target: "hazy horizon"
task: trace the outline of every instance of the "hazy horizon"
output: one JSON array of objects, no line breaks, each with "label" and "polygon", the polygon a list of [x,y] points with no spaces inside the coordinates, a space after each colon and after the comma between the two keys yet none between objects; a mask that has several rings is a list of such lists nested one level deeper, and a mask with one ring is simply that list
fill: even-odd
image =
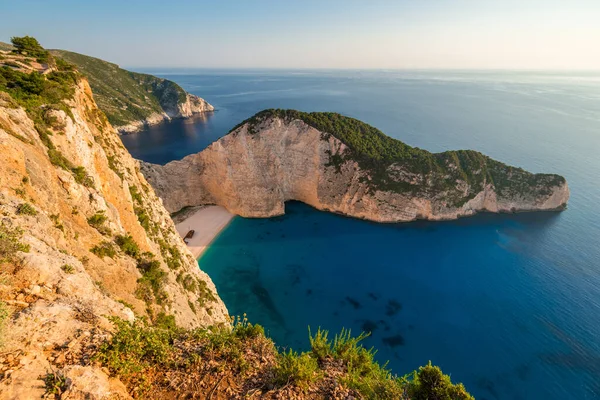
[{"label": "hazy horizon", "polygon": [[217,2],[199,1],[181,1],[166,7],[158,1],[120,3],[114,0],[97,3],[62,0],[51,2],[25,0],[1,4],[3,23],[0,27],[0,40],[9,42],[11,36],[35,35],[44,47],[63,49],[93,56],[130,68],[271,69],[428,70],[600,71],[600,51],[596,50],[600,37],[600,2],[592,0],[573,0],[568,2],[557,0],[425,0],[420,2],[375,0],[368,3],[354,0],[279,2],[270,0]]}]

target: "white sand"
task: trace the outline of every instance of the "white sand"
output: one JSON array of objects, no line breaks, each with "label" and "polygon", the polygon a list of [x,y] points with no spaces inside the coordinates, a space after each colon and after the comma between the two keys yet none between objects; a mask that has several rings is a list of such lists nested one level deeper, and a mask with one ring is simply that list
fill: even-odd
[{"label": "white sand", "polygon": [[189,230],[195,230],[194,236],[188,240],[188,247],[191,251],[196,259],[198,258],[220,232],[231,220],[235,216],[220,206],[208,206],[201,209],[180,223],[176,224],[176,229],[182,238],[186,235]]}]

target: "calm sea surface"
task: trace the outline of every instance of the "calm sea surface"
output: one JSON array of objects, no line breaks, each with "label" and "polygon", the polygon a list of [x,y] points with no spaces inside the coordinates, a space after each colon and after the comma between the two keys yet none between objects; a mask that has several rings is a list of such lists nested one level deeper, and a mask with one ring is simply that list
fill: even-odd
[{"label": "calm sea surface", "polygon": [[211,275],[232,316],[247,313],[251,321],[262,323],[280,347],[308,348],[308,325],[336,332],[342,327],[373,332],[365,345],[378,347],[380,361],[390,360],[389,367],[401,375],[431,360],[460,381],[479,399],[600,399],[600,111],[600,73],[531,73],[394,71],[386,72],[342,71],[213,71],[155,70],[150,72],[176,81],[187,90],[208,100],[219,110],[207,117],[164,124],[122,139],[134,157],[161,164],[201,150],[244,119],[265,108],[293,108],[305,111],[334,111],[358,118],[409,144],[437,152],[450,149],[476,149],[504,162],[536,172],[560,173],[567,178],[571,191],[569,207],[565,212],[510,215],[484,215],[452,222],[380,225],[319,212],[299,203],[288,203],[285,216],[264,220],[235,218],[199,261],[200,267]]}]

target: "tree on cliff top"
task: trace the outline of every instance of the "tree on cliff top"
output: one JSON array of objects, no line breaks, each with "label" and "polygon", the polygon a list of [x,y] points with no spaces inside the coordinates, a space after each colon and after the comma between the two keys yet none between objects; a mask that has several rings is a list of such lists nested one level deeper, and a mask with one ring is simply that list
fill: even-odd
[{"label": "tree on cliff top", "polygon": [[39,62],[45,63],[48,62],[50,56],[47,50],[45,50],[35,38],[30,36],[26,36],[22,37],[12,37],[11,42],[15,48],[14,52],[20,54],[29,56],[37,58]]}]

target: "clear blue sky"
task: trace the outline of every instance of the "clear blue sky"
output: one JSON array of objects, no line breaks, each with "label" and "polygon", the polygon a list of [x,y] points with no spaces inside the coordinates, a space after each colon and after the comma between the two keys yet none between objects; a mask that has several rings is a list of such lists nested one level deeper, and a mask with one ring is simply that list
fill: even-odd
[{"label": "clear blue sky", "polygon": [[600,0],[319,0],[214,0],[208,1],[104,0],[100,1],[82,0],[0,0],[0,41],[8,41],[11,36],[34,35],[45,47],[66,49],[99,57],[125,66],[150,67],[211,67],[322,68],[465,68],[600,69]]}]

